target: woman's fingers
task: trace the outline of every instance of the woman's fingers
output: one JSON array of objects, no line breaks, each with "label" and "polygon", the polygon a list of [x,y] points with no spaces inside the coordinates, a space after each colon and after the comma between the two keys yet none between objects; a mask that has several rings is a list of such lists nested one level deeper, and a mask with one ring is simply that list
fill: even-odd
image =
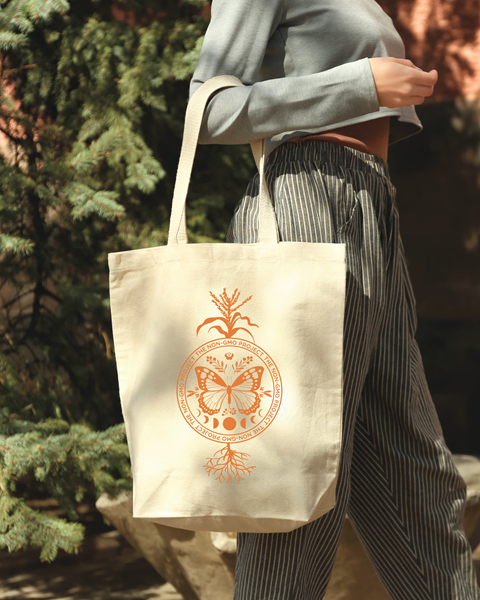
[{"label": "woman's fingers", "polygon": [[390,57],[384,57],[390,62],[394,62],[402,65],[411,67],[419,69],[418,68],[420,67],[416,67],[412,61],[408,59],[401,59]]},{"label": "woman's fingers", "polygon": [[[428,79],[424,77],[420,78],[415,78],[411,83],[407,84],[405,95],[405,102],[413,104],[420,104],[428,97],[432,96],[434,90],[434,86],[437,80],[436,70],[435,72],[435,76],[431,75]],[[426,75],[430,75],[430,73],[421,73]],[[402,101],[401,96],[398,101]]]},{"label": "woman's fingers", "polygon": [[407,59],[398,59],[387,57],[369,59],[377,91],[379,105],[391,108],[404,107],[423,103],[424,99],[432,95],[438,78],[437,70],[426,72],[415,66],[413,62]]},{"label": "woman's fingers", "polygon": [[408,105],[419,105],[424,103],[425,97],[423,96],[412,96],[410,100],[410,104]]},{"label": "woman's fingers", "polygon": [[415,69],[415,74],[412,78],[412,81],[421,85],[430,86],[434,86],[438,79],[438,71],[434,70],[427,72]]},{"label": "woman's fingers", "polygon": [[426,74],[436,81],[438,77],[438,73],[435,69],[428,72],[425,71],[416,65],[409,59],[401,59],[390,57],[383,57],[379,59],[369,59],[374,61],[378,60],[385,61],[398,64],[405,66],[411,67],[422,73]]},{"label": "woman's fingers", "polygon": [[429,97],[433,94],[434,90],[434,86],[424,85],[413,85],[411,89],[410,94],[411,96],[420,95],[425,97]]}]

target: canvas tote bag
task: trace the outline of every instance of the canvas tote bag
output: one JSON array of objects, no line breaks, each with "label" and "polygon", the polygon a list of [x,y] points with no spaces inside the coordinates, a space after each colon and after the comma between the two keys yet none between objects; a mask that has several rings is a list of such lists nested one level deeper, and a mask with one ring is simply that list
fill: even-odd
[{"label": "canvas tote bag", "polygon": [[133,516],[170,526],[201,531],[279,532],[292,530],[317,518],[333,508],[342,436],[342,357],[345,292],[345,245],[337,244],[279,242],[275,215],[264,178],[262,142],[254,145],[260,172],[259,228],[260,244],[187,244],[185,203],[202,116],[208,97],[219,88],[242,85],[238,78],[223,76],[207,81],[195,94],[188,105],[182,149],[174,195],[167,246],[109,254],[111,307],[121,401],[133,474]]}]

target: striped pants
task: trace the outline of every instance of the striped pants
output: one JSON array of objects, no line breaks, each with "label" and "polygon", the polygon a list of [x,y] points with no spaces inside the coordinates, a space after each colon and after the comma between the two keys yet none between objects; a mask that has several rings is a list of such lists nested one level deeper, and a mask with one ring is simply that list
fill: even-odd
[{"label": "striped pants", "polygon": [[[349,517],[384,586],[393,600],[480,600],[469,544],[461,528],[466,486],[452,463],[426,383],[421,357],[414,337],[416,326],[415,302],[406,266],[399,228],[394,187],[389,178],[387,164],[380,158],[328,142],[310,141],[280,145],[267,160],[266,177],[275,207],[281,241],[347,243],[347,290],[344,349],[344,435],[336,507],[323,517],[290,533],[238,533],[238,543],[235,600],[322,600],[326,591],[346,513]],[[258,176],[254,178],[236,209],[226,241],[241,243],[257,242],[258,204]]]}]

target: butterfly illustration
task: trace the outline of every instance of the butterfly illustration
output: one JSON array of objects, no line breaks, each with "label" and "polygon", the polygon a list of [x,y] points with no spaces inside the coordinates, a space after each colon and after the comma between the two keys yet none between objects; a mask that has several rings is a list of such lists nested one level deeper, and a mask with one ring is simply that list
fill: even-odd
[{"label": "butterfly illustration", "polygon": [[227,385],[223,379],[216,373],[207,367],[196,367],[195,370],[199,387],[202,391],[199,398],[199,408],[210,415],[217,414],[221,409],[225,399],[228,398],[228,405],[231,405],[232,397],[235,402],[240,413],[247,415],[253,413],[258,409],[261,400],[257,390],[260,388],[262,376],[264,371],[264,367],[253,367],[247,370],[237,377],[231,385]]}]

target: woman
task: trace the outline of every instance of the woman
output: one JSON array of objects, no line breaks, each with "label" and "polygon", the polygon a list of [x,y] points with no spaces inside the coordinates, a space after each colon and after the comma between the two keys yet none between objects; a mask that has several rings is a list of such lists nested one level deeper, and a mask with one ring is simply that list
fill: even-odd
[{"label": "woman", "polygon": [[[325,595],[345,515],[347,513],[391,598],[398,600],[480,600],[469,546],[461,526],[466,486],[453,465],[427,387],[419,351],[414,338],[416,324],[415,305],[399,234],[395,190],[388,176],[387,145],[422,130],[414,108],[432,94],[438,76],[435,70],[426,73],[404,58],[404,45],[389,18],[373,0],[213,0],[211,21],[192,83],[191,92],[211,77],[226,74],[237,76],[246,86],[220,90],[208,104],[201,132],[201,143],[240,144],[266,138],[266,176],[275,208],[281,241],[347,243],[347,295],[344,352],[344,434],[336,507],[320,519],[289,533],[267,534],[239,533],[235,600],[320,600]],[[229,242],[256,243],[258,178],[254,178],[236,209],[228,237]]]}]

